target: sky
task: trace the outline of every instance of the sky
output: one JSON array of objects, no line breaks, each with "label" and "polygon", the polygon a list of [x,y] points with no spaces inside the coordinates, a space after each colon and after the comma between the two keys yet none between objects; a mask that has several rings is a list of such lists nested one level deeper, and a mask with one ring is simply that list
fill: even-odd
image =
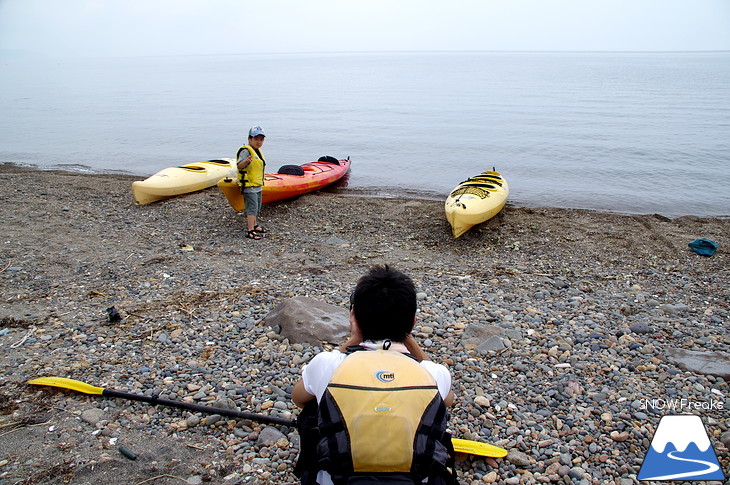
[{"label": "sky", "polygon": [[99,56],[192,55],[263,53],[409,51],[679,51],[730,50],[730,0],[287,0],[0,0],[0,54],[18,56],[75,57]]}]

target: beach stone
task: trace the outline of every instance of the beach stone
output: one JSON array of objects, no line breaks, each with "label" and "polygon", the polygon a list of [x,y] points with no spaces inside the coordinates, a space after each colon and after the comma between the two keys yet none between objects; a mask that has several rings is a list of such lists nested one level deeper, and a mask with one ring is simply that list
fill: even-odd
[{"label": "beach stone", "polygon": [[707,375],[711,375],[722,378],[727,381],[730,377],[730,355],[718,352],[705,352],[674,348],[667,351],[667,358],[674,363],[681,369],[691,372]]},{"label": "beach stone", "polygon": [[264,319],[266,324],[274,328],[280,328],[279,334],[283,337],[289,339],[290,343],[306,343],[314,345],[318,345],[324,342],[340,342],[345,340],[349,334],[350,329],[349,316],[349,311],[344,308],[325,303],[309,297],[295,297],[284,301],[274,308]]},{"label": "beach stone", "polygon": [[216,401],[213,403],[213,407],[232,410],[237,410],[237,408],[236,404],[232,399],[228,398],[224,398]]},{"label": "beach stone", "polygon": [[551,280],[551,282],[555,288],[562,289],[568,288],[569,286],[569,282],[561,278],[555,278]]},{"label": "beach stone", "polygon": [[644,321],[640,321],[636,322],[633,322],[629,327],[631,331],[637,334],[648,334],[652,332],[652,329],[648,323]]},{"label": "beach stone", "polygon": [[582,479],[585,474],[585,470],[581,467],[574,467],[569,471],[568,476],[573,479],[576,480]]},{"label": "beach stone", "polygon": [[476,349],[482,354],[485,354],[494,351],[498,351],[506,348],[501,338],[497,336],[492,336],[485,341],[479,344]]},{"label": "beach stone", "polygon": [[213,414],[208,416],[207,416],[205,420],[205,425],[208,426],[213,426],[224,418],[221,415],[217,414]]},{"label": "beach stone", "polygon": [[490,407],[490,402],[488,398],[484,396],[477,396],[474,398],[474,402],[481,407],[486,408]]},{"label": "beach stone", "polygon": [[347,245],[348,243],[347,241],[336,236],[332,236],[325,240],[325,244],[341,247]]},{"label": "beach stone", "polygon": [[526,454],[520,451],[513,450],[508,453],[507,460],[511,463],[519,467],[528,467],[531,463],[530,457]]},{"label": "beach stone", "polygon": [[497,481],[498,479],[498,475],[496,471],[493,470],[483,476],[482,481],[486,483],[493,483]]},{"label": "beach stone", "polygon": [[681,313],[689,312],[689,306],[682,304],[661,304],[658,308],[663,312],[668,315],[677,315]]},{"label": "beach stone", "polygon": [[81,415],[81,419],[88,424],[95,425],[101,421],[105,419],[105,414],[103,410],[96,408],[92,408],[83,411]]},{"label": "beach stone", "polygon": [[465,328],[461,338],[461,342],[464,348],[471,349],[477,348],[481,344],[493,337],[498,337],[503,335],[504,331],[501,327],[494,325],[490,325],[478,323],[471,323]]},{"label": "beach stone", "polygon": [[260,433],[257,440],[257,445],[269,445],[277,442],[282,439],[286,439],[286,435],[285,435],[277,429],[271,426],[266,426]]}]

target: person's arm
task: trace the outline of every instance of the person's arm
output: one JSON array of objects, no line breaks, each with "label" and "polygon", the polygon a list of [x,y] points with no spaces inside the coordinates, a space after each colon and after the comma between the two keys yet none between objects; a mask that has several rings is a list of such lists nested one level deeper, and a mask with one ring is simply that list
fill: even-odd
[{"label": "person's arm", "polygon": [[302,408],[309,402],[316,398],[315,396],[306,391],[304,387],[304,383],[302,378],[300,378],[293,388],[292,395],[292,400],[298,407]]},{"label": "person's arm", "polygon": [[448,407],[454,406],[453,405],[455,401],[455,395],[453,391],[454,390],[450,390],[448,395],[447,396],[444,400],[445,405]]},{"label": "person's arm", "polygon": [[349,337],[347,341],[342,344],[339,348],[340,352],[346,353],[347,347],[361,344],[363,342],[363,338],[362,333],[355,319],[354,315],[354,311],[350,310],[350,328],[351,332]]},{"label": "person's arm", "polygon": [[[302,376],[295,385],[292,391],[292,401],[299,407],[303,407],[312,400],[316,399],[316,396],[305,389],[304,382],[304,376]],[[348,340],[341,345],[339,349],[341,353],[346,353],[347,348],[348,346],[359,345],[363,341],[360,329],[354,317],[354,312],[350,311],[350,328],[351,332]],[[326,354],[318,354],[314,359],[321,358]],[[311,366],[314,362],[313,360],[310,364]]]},{"label": "person's arm", "polygon": [[419,361],[430,360],[430,359],[427,355],[422,349],[416,341],[413,335],[409,334],[405,339],[404,343],[409,353],[413,356]]},{"label": "person's arm", "polygon": [[[424,361],[431,361],[427,355],[419,345],[411,334],[409,334],[404,342],[404,346],[405,345],[409,353],[415,357],[419,362]],[[448,394],[444,400],[445,405],[449,407],[453,405],[455,401],[455,395],[452,388],[450,389]]]},{"label": "person's arm", "polygon": [[[243,169],[251,163],[252,159],[252,157],[248,149],[242,149],[238,155],[237,166],[238,169],[241,170]],[[246,158],[242,158],[245,153],[247,156]]]}]

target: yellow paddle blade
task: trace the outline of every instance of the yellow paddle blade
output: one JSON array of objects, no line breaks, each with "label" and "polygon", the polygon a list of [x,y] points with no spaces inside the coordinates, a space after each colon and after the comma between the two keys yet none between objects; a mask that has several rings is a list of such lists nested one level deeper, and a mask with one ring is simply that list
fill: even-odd
[{"label": "yellow paddle blade", "polygon": [[466,453],[475,455],[498,458],[504,457],[509,453],[504,449],[491,444],[456,438],[452,438],[452,444],[456,452]]},{"label": "yellow paddle blade", "polygon": [[79,381],[67,378],[57,377],[41,377],[35,379],[29,380],[27,384],[49,386],[65,388],[87,394],[102,395],[104,389]]}]

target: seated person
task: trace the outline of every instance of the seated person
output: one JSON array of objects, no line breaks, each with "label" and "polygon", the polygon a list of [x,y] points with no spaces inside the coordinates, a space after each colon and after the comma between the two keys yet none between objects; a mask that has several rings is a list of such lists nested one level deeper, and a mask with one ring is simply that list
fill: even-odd
[{"label": "seated person", "polygon": [[448,419],[446,408],[454,403],[450,374],[445,366],[430,361],[411,334],[415,324],[416,304],[415,284],[408,276],[387,266],[376,266],[360,279],[351,297],[350,325],[352,334],[340,349],[316,355],[305,368],[292,393],[293,401],[302,409],[298,421],[301,439],[299,460],[295,472],[305,485],[401,483],[406,484],[456,484],[453,472],[453,448],[446,428]]}]

